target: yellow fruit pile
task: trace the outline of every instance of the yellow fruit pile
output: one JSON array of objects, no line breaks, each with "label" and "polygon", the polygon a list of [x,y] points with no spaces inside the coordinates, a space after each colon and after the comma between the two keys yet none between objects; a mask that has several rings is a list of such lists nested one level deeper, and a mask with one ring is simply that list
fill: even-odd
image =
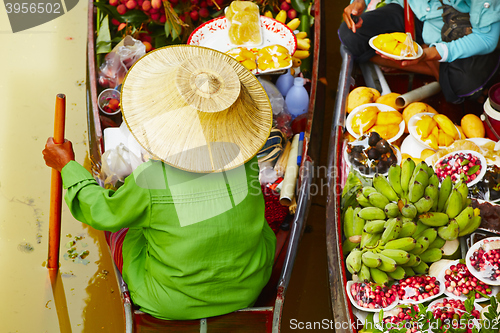
[{"label": "yellow fruit pile", "polygon": [[288,67],[292,65],[292,60],[288,51],[285,47],[276,44],[265,47],[259,50],[254,48],[250,49],[243,47],[234,48],[226,52],[228,54],[237,60],[247,68],[252,71],[258,68],[260,71],[271,70]]},{"label": "yellow fruit pile", "polygon": [[225,52],[237,60],[248,69],[251,71],[256,69],[257,67],[256,61],[257,57],[255,53],[250,50],[244,47],[238,47]]},{"label": "yellow fruit pile", "polygon": [[423,142],[429,145],[433,149],[438,150],[440,145],[442,147],[447,147],[460,138],[459,132],[451,120],[446,116],[442,114],[437,114],[433,116],[424,115],[415,124],[416,128],[415,129],[417,134]]},{"label": "yellow fruit pile", "polygon": [[369,132],[377,132],[383,139],[388,140],[396,136],[399,131],[399,125],[403,119],[401,114],[397,111],[381,111],[375,106],[369,106],[364,109],[356,113],[352,118],[351,127],[354,132],[358,134],[361,134]]},{"label": "yellow fruit pile", "polygon": [[263,71],[288,67],[292,65],[292,60],[287,48],[277,44],[273,45],[267,46],[259,50],[257,57],[257,62],[259,70]]},{"label": "yellow fruit pile", "polygon": [[229,38],[231,43],[235,45],[244,45],[249,44],[256,45],[261,44],[262,40],[260,28],[260,22],[259,9],[258,5],[250,1],[232,1],[226,12],[226,16],[229,26]]},{"label": "yellow fruit pile", "polygon": [[418,47],[417,43],[413,42],[413,49],[409,47],[405,43],[407,36],[405,33],[399,32],[391,33],[382,34],[376,37],[373,41],[373,45],[380,50],[387,53],[392,54],[399,56],[415,56],[418,51]]}]

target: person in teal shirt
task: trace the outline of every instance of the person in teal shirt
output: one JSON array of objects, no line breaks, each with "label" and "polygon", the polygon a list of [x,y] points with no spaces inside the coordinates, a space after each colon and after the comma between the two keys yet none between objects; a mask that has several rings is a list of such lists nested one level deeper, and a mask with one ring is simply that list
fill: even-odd
[{"label": "person in teal shirt", "polygon": [[[124,235],[123,245],[118,251],[123,257],[115,258],[129,289],[133,303],[147,313],[164,320],[181,320],[198,319],[225,314],[253,305],[270,277],[274,261],[276,238],[265,218],[265,206],[259,180],[259,168],[255,150],[250,150],[241,165],[229,169],[202,173],[187,171],[184,164],[172,165],[161,160],[151,159],[138,166],[116,191],[102,188],[85,168],[75,161],[71,141],[56,145],[50,137],[43,151],[44,158],[47,165],[61,172],[67,205],[76,219],[95,228]],[[252,95],[242,78],[242,91],[236,91],[236,97],[248,94],[244,100],[247,105],[243,112],[254,112],[252,116],[261,121],[273,120],[268,100],[262,99],[259,107],[252,111]],[[175,47],[161,49],[146,56],[146,64],[149,56],[155,64],[175,57]],[[123,94],[132,85],[134,74],[144,73],[139,64],[128,75],[124,83]],[[164,135],[167,140],[194,140],[196,134],[190,130],[188,139],[177,132],[173,138],[167,130]],[[125,118],[131,126],[133,116],[127,112],[128,103],[122,98],[122,106]],[[211,53],[201,49],[186,49],[210,60]],[[223,60],[239,71],[241,65],[224,54]],[[223,130],[227,116],[218,119],[218,129]],[[263,144],[271,126],[262,136],[258,145]],[[214,65],[206,72],[215,71],[219,65],[214,59]],[[156,157],[155,151],[143,143],[144,147]],[[188,106],[184,105],[180,112],[188,114]],[[132,133],[136,133],[136,127],[130,126]],[[168,69],[164,68],[158,72],[165,73]],[[238,73],[246,75],[247,69]],[[173,85],[168,79],[165,85]],[[256,78],[246,77],[253,82]],[[133,110],[140,113],[146,110]],[[195,158],[203,159],[201,154]],[[240,112],[232,108],[233,113]]]},{"label": "person in teal shirt", "polygon": [[[449,102],[458,103],[462,102],[467,98],[476,99],[497,71],[500,65],[500,50],[498,44],[500,33],[500,0],[442,0],[407,0],[415,16],[415,27],[416,41],[425,48],[423,55],[416,60],[396,61],[381,57],[368,44],[368,40],[372,37],[383,33],[400,32],[404,31],[404,0],[385,0],[386,5],[372,11],[364,12],[369,0],[353,0],[344,10],[343,16],[344,20],[338,31],[341,42],[354,56],[358,62],[371,61],[382,66],[402,69],[410,71],[434,76],[439,82],[444,95]],[[471,31],[463,37],[448,41],[443,41],[442,34],[442,29],[445,24],[442,17],[443,5],[448,5],[460,12],[469,14]]]}]

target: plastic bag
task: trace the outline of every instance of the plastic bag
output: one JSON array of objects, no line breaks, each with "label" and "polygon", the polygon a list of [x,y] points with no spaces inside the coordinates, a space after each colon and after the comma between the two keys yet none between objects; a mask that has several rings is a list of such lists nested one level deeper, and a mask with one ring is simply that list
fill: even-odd
[{"label": "plastic bag", "polygon": [[403,46],[401,52],[401,56],[406,57],[413,57],[417,55],[417,50],[415,49],[415,45],[411,35],[411,33],[406,33],[406,38],[403,44]]},{"label": "plastic bag", "polygon": [[279,114],[284,110],[285,106],[285,100],[280,92],[276,86],[271,82],[267,80],[260,77],[258,79],[261,84],[263,87],[270,101],[273,113],[273,115],[277,115]]},{"label": "plastic bag", "polygon": [[123,182],[125,178],[131,174],[136,167],[142,163],[142,160],[133,153],[121,142],[116,148],[109,149],[102,155],[101,178],[105,180],[105,187],[119,188],[118,187],[119,182]]},{"label": "plastic bag", "polygon": [[101,65],[98,72],[98,81],[101,86],[105,88],[111,87],[112,88],[119,86],[122,82],[129,68],[141,57],[146,53],[145,45],[139,40],[137,40],[130,36],[126,36],[111,52],[106,55],[105,60]]}]

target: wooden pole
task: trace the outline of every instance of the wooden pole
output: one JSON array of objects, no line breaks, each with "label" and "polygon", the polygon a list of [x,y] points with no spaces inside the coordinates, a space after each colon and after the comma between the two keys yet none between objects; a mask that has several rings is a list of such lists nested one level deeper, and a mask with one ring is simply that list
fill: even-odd
[{"label": "wooden pole", "polygon": [[[49,229],[49,248],[47,269],[59,269],[59,264],[60,240],[61,228],[62,187],[62,179],[60,173],[56,170],[52,168],[51,181],[50,204]],[[54,128],[54,143],[61,144],[64,142],[65,118],[66,98],[64,94],[58,94],[56,97],[55,113]]]}]

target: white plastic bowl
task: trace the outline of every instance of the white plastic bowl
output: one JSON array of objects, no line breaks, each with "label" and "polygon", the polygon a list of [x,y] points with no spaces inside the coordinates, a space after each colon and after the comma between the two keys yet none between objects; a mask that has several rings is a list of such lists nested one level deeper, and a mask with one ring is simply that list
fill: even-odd
[{"label": "white plastic bowl", "polygon": [[477,177],[472,181],[466,184],[470,187],[478,183],[484,176],[486,172],[487,168],[487,163],[483,155],[471,150],[460,150],[448,154],[441,157],[433,166],[434,170],[436,170],[436,166],[439,162],[448,157],[453,156],[453,155],[462,153],[463,154],[470,154],[475,156],[480,160],[481,164],[481,171]]},{"label": "white plastic bowl", "polygon": [[444,293],[445,289],[444,283],[438,280],[438,278],[436,278],[436,281],[439,281],[440,283],[439,293],[424,299],[419,301],[412,300],[410,299],[405,299],[407,300],[400,298],[399,304],[420,304],[434,299],[440,296]]},{"label": "white plastic bowl", "polygon": [[346,292],[350,300],[352,305],[356,307],[357,309],[368,312],[380,312],[380,310],[382,310],[387,311],[392,309],[398,304],[399,300],[397,296],[397,294],[394,302],[388,306],[384,308],[376,309],[372,309],[366,308],[359,306],[352,296],[350,290],[351,285],[354,283],[359,283],[361,282],[348,281],[346,284]]},{"label": "white plastic bowl", "polygon": [[106,112],[103,108],[108,102],[111,99],[116,99],[120,102],[120,91],[113,89],[109,88],[104,90],[99,94],[98,99],[98,105],[101,112],[106,115],[113,115],[117,114],[121,112],[121,108],[118,108],[116,111],[112,112]]},{"label": "white plastic bowl", "polygon": [[[466,255],[466,263],[467,267],[471,273],[475,277],[479,280],[491,286],[500,286],[500,280],[498,279],[495,281],[486,278],[481,276],[477,270],[471,265],[470,258],[474,252],[480,248],[483,244],[485,239],[486,240],[500,240],[500,237],[491,237],[484,239],[475,243],[474,245],[470,247]],[[496,295],[496,294],[500,288],[498,287],[493,287],[492,291],[492,295]]]},{"label": "white plastic bowl", "polygon": [[[416,122],[420,120],[422,116],[427,115],[432,117],[437,114],[431,113],[418,113],[411,117],[408,123],[408,129],[411,136],[421,144],[429,148],[435,150],[432,148],[419,137],[421,136],[417,134],[416,129]],[[461,135],[459,130],[458,129],[455,124],[456,131],[457,129],[459,139],[461,139]],[[445,149],[448,147],[444,146],[439,146],[439,149]]]},{"label": "white plastic bowl", "polygon": [[[459,263],[459,259],[450,263],[443,268],[440,273],[438,277],[438,279],[443,285],[443,287],[446,280],[444,278],[446,270],[450,268],[452,265],[456,265]],[[444,293],[444,294],[450,298],[457,299],[459,299],[463,301],[467,300],[468,296],[461,294],[460,296],[456,296],[456,295],[450,292],[445,288]],[[482,298],[478,298],[474,301],[478,302],[482,302],[490,300],[488,299],[490,298],[480,297]],[[493,296],[497,294],[499,289],[498,287],[492,287],[492,294]],[[487,283],[475,275],[473,271],[469,268],[470,264],[466,265],[470,272],[477,278],[483,282]],[[469,253],[468,252],[467,257],[469,257]]]},{"label": "white plastic bowl", "polygon": [[373,43],[373,41],[379,36],[374,36],[369,40],[369,44],[373,49],[382,54],[385,56],[389,57],[396,60],[410,60],[417,59],[421,57],[423,53],[423,51],[422,47],[418,44],[417,45],[417,55],[412,57],[407,57],[399,56],[389,53],[383,51],[377,48]]},{"label": "white plastic bowl", "polygon": [[[346,127],[348,132],[355,138],[359,138],[361,135],[354,132],[352,128],[352,121],[355,114],[361,111],[367,107],[374,106],[378,108],[381,112],[396,111],[397,110],[388,105],[377,103],[368,103],[359,106],[352,110],[348,116],[346,120]],[[400,128],[398,133],[393,137],[387,140],[390,143],[395,141],[401,137],[404,134],[405,124],[403,119],[399,125]]]},{"label": "white plastic bowl", "polygon": [[426,146],[422,144],[410,135],[408,135],[403,141],[401,145],[401,153],[403,154],[407,154],[415,158],[420,158],[422,151],[426,149],[431,149]]},{"label": "white plastic bowl", "polygon": [[[354,166],[350,163],[348,154],[347,149],[347,143],[344,147],[343,156],[345,160],[347,165],[349,168],[353,168],[360,172],[361,175],[365,177],[372,178],[374,177],[376,173],[365,174],[361,172],[358,168]],[[395,153],[397,160],[397,164],[400,165],[402,160],[402,156],[400,151],[397,146],[391,145],[395,150],[397,152]],[[380,175],[387,176],[388,172],[384,173]]]}]

